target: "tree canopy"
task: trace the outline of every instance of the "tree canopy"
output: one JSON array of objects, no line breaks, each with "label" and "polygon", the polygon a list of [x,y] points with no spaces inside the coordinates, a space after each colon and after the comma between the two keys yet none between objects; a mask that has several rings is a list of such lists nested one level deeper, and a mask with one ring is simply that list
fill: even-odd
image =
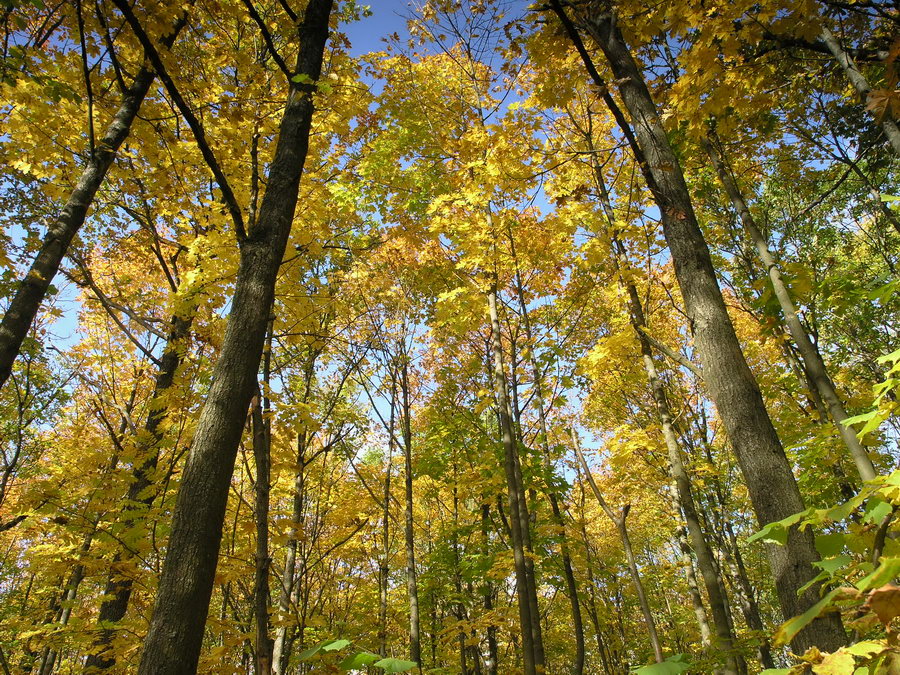
[{"label": "tree canopy", "polygon": [[541,0],[430,0],[363,5],[353,0],[0,0],[0,159],[0,674],[340,673],[846,675],[898,672],[900,453],[900,281],[900,12],[895,2],[876,0]]}]

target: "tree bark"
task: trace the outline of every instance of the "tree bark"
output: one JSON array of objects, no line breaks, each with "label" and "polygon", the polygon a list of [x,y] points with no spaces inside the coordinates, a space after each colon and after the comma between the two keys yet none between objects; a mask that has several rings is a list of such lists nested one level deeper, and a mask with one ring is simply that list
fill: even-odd
[{"label": "tree bark", "polygon": [[[207,399],[201,411],[192,448],[184,469],[173,516],[173,524],[149,631],[144,646],[138,675],[192,675],[196,673],[220,545],[228,491],[243,425],[254,390],[277,276],[284,253],[296,206],[299,184],[309,144],[315,85],[292,83],[258,219],[241,247],[240,263],[226,333]],[[300,47],[295,70],[315,82],[320,77],[332,0],[311,0],[299,29]]]},{"label": "tree bark", "polygon": [[[124,94],[122,102],[93,151],[74,189],[59,214],[50,225],[31,267],[20,283],[0,323],[0,389],[11,375],[14,361],[67,251],[86,218],[87,213],[122,144],[128,136],[135,118],[155,78],[155,72],[143,65]],[[187,14],[177,20],[172,29],[161,41],[162,46],[170,48],[187,21]]]},{"label": "tree bark", "polygon": [[[588,30],[605,55],[617,82],[622,99],[631,117],[634,135],[626,121],[623,128],[660,212],[664,235],[668,244],[709,393],[716,406],[738,460],[760,526],[783,519],[804,510],[804,504],[785,452],[769,417],[757,383],[745,359],[718,286],[709,251],[698,224],[685,180],[643,76],[615,22],[615,10],[607,5],[586,20]],[[818,561],[811,530],[792,527],[785,546],[766,545],[782,611],[787,618],[803,613],[818,601],[818,585],[811,587],[801,596],[796,592],[817,574],[811,563]],[[828,615],[811,622],[792,642],[799,653],[814,645],[825,651],[834,651],[847,641],[838,616]],[[599,86],[604,86],[559,0],[551,0],[551,5],[560,17]]]},{"label": "tree bark", "polygon": [[402,414],[402,429],[404,448],[405,474],[405,515],[404,530],[407,566],[407,589],[408,593],[410,633],[409,640],[411,660],[417,664],[419,671],[422,668],[418,588],[415,555],[413,483],[412,466],[412,449],[411,418],[407,356],[405,353],[400,355],[403,360],[400,366],[400,378]]},{"label": "tree bark", "polygon": [[522,633],[522,656],[525,675],[536,675],[544,669],[543,651],[540,627],[540,617],[534,615],[533,609],[536,605],[536,598],[531,598],[533,587],[528,580],[526,535],[524,531],[529,528],[529,521],[518,460],[518,455],[511,416],[502,351],[501,333],[497,305],[497,290],[495,279],[488,293],[488,304],[491,327],[493,366],[492,378],[498,410],[502,443],[504,450],[504,467],[507,481],[510,534],[512,542],[516,580],[516,587],[520,622]]},{"label": "tree bark", "polygon": [[[853,60],[844,50],[835,36],[827,27],[823,25],[820,32],[820,37],[842,69],[863,103],[867,104],[871,93],[871,87],[867,80],[858,68]],[[900,129],[892,116],[890,105],[884,113],[880,124],[895,154],[900,158]]]},{"label": "tree bark", "polygon": [[255,503],[256,537],[254,597],[256,668],[256,675],[271,675],[272,669],[273,645],[269,628],[269,572],[271,561],[269,553],[269,519],[271,472],[271,412],[269,394],[273,317],[270,316],[263,358],[263,385],[257,391],[251,410],[254,458],[256,467]]}]

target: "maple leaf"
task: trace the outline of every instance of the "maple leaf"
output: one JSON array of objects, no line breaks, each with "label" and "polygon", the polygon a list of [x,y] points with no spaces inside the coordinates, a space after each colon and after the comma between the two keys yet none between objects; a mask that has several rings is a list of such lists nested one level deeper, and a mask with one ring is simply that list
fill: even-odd
[{"label": "maple leaf", "polygon": [[869,592],[865,605],[869,610],[876,614],[881,622],[888,627],[893,618],[900,615],[900,586],[892,584],[887,584]]}]

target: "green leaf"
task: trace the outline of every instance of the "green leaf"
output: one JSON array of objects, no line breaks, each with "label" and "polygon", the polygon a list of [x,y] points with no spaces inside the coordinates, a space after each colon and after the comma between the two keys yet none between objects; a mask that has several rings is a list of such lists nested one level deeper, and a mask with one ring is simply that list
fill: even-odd
[{"label": "green leaf", "polygon": [[307,650],[303,652],[298,656],[299,660],[304,661],[310,659],[321,651],[326,652],[337,651],[344,648],[350,644],[350,641],[342,639],[333,639],[323,641]]},{"label": "green leaf", "polygon": [[868,640],[843,648],[843,651],[853,655],[868,658],[888,648],[886,641]]},{"label": "green leaf", "polygon": [[301,661],[305,661],[311,658],[317,654],[322,648],[321,644],[310,648],[301,653],[297,658]]},{"label": "green leaf", "polygon": [[314,80],[306,73],[299,73],[301,74],[294,75],[291,79],[292,82],[300,84],[313,84]]},{"label": "green leaf", "polygon": [[342,649],[350,645],[350,641],[345,639],[336,639],[323,643],[321,649],[325,652],[337,651]]},{"label": "green leaf", "polygon": [[881,523],[887,515],[888,515],[892,512],[893,508],[891,504],[882,500],[874,498],[867,504],[865,511],[864,522],[877,523]]},{"label": "green leaf", "polygon": [[792,669],[788,668],[778,668],[776,669],[766,669],[761,671],[760,675],[788,675]]},{"label": "green leaf", "polygon": [[393,673],[406,672],[416,667],[418,665],[414,662],[391,658],[386,658],[378,661],[373,664],[374,666],[382,669],[388,673]]},{"label": "green leaf", "polygon": [[860,591],[865,591],[882,586],[891,581],[900,574],[900,557],[893,557],[891,558],[884,558],[876,570],[859,581],[856,586]]},{"label": "green leaf", "polygon": [[781,545],[786,545],[789,529],[801,521],[816,513],[812,508],[792,515],[784,519],[767,524],[758,532],[750,536],[747,540],[748,544],[758,540]]},{"label": "green leaf", "polygon": [[815,538],[815,548],[823,558],[830,558],[838,555],[843,551],[846,536],[842,533],[834,533],[832,534],[817,535]]},{"label": "green leaf", "polygon": [[361,669],[379,660],[380,656],[367,652],[359,652],[359,653],[348,656],[339,664],[339,669],[348,671],[350,670]]},{"label": "green leaf", "polygon": [[825,572],[830,576],[833,576],[835,572],[853,562],[853,558],[848,555],[839,555],[834,557],[821,560],[812,564]]}]

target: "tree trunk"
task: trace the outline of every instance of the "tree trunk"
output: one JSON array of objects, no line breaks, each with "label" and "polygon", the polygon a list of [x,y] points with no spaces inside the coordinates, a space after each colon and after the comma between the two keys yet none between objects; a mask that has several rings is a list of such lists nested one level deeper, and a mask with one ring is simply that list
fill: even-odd
[{"label": "tree trunk", "polygon": [[[240,263],[226,333],[205,404],[201,410],[193,445],[184,469],[173,516],[173,524],[154,609],[139,668],[139,675],[192,675],[196,672],[217,562],[228,492],[243,425],[253,393],[269,316],[273,302],[276,277],[281,264],[296,207],[300,178],[308,149],[313,110],[312,94],[316,85],[292,83],[258,220],[241,247]],[[296,71],[315,82],[320,76],[332,0],[311,0],[299,30],[300,46]]]},{"label": "tree trunk", "polygon": [[383,555],[379,568],[379,654],[383,657],[387,656],[387,625],[389,577],[390,541],[390,491],[396,415],[396,372],[392,367],[391,372],[391,386],[390,413],[388,429],[388,448],[383,496],[382,519],[382,539]]},{"label": "tree trunk", "polygon": [[571,435],[572,443],[585,477],[603,511],[616,527],[621,541],[626,560],[648,631],[649,638],[656,662],[661,663],[664,659],[663,653],[655,622],[646,594],[630,541],[630,537],[627,529],[626,520],[631,504],[624,506],[619,514],[615,513],[606,501],[595,481],[583,454],[574,429],[571,429]]},{"label": "tree trunk", "polygon": [[830,377],[817,346],[813,343],[801,321],[789,290],[783,279],[779,268],[737,184],[726,158],[721,151],[721,143],[715,131],[711,129],[709,139],[704,146],[733,206],[767,271],[775,295],[783,312],[785,324],[797,346],[805,369],[821,398],[826,403],[839,435],[848,449],[862,481],[873,480],[877,475],[871,460],[852,427],[843,424],[849,417]]},{"label": "tree trunk", "polygon": [[[679,512],[684,517],[687,531],[707,593],[716,637],[715,652],[724,657],[726,667],[722,672],[726,675],[738,675],[746,673],[746,665],[740,654],[735,650],[734,637],[724,595],[721,591],[719,576],[698,516],[689,475],[685,468],[676,434],[672,415],[663,383],[659,376],[653,357],[652,347],[646,333],[646,319],[640,296],[634,283],[627,281],[620,281],[625,288],[628,299],[630,321],[639,342],[642,362],[656,408],[657,417],[668,454],[670,472],[674,483],[674,492],[677,502],[676,518]],[[614,227],[615,217],[600,167],[593,161],[595,177],[600,193],[600,200],[610,228]],[[625,247],[613,231],[610,231],[611,246],[616,269],[621,270],[628,266]],[[633,278],[629,275],[619,274],[620,280]]]},{"label": "tree trunk", "polygon": [[[805,507],[789,462],[767,412],[756,381],[744,357],[719,288],[706,242],[698,225],[684,177],[641,72],[619,30],[612,11],[595,12],[587,22],[590,33],[605,54],[634,127],[633,131],[616,108],[637,160],[660,211],[664,235],[670,249],[685,308],[690,321],[707,388],[723,422],[737,457],[760,527],[803,511]],[[796,592],[817,575],[812,563],[818,560],[811,530],[792,527],[785,546],[766,545],[782,611],[787,618],[801,614],[818,601],[818,585],[813,585],[801,596]],[[847,641],[839,616],[828,615],[811,622],[792,642],[799,653],[814,645],[825,651],[834,651]],[[560,16],[578,46],[584,47],[558,0],[551,0],[551,5]],[[585,51],[581,53],[597,82],[604,85]],[[616,105],[609,96],[608,104]]]},{"label": "tree trunk", "polygon": [[400,368],[400,382],[402,401],[402,429],[404,448],[405,474],[405,515],[404,530],[406,550],[410,633],[409,640],[411,660],[418,664],[418,670],[422,669],[418,588],[415,555],[413,498],[412,452],[411,419],[407,355],[402,353],[402,362]]},{"label": "tree trunk", "polygon": [[[488,675],[497,675],[499,654],[497,639],[497,627],[492,619],[487,628],[488,655],[485,664]],[[482,553],[486,558],[489,554],[488,529],[490,519],[490,507],[486,497],[481,508],[481,525]],[[493,613],[493,604],[494,590],[493,585],[489,579],[485,576],[483,592],[483,606],[485,613],[489,614]]]},{"label": "tree trunk", "polygon": [[[864,104],[868,103],[871,87],[865,77],[858,68],[852,59],[843,49],[835,36],[824,24],[820,31],[820,37],[842,69]],[[895,154],[900,158],[900,129],[893,118],[890,105],[882,116],[880,124]]]},{"label": "tree trunk", "polygon": [[497,305],[496,279],[488,292],[488,303],[492,338],[493,372],[492,377],[497,405],[504,456],[504,467],[507,481],[510,534],[515,566],[517,596],[522,639],[522,655],[525,675],[535,675],[544,669],[543,647],[536,644],[542,641],[540,630],[540,617],[533,614],[533,608],[536,604],[536,597],[532,600],[530,596],[533,589],[528,578],[525,533],[529,525],[529,521],[518,461],[518,456],[510,410],[502,351],[501,333]]},{"label": "tree trunk", "polygon": [[[575,643],[575,658],[571,671],[576,675],[580,675],[584,672],[585,646],[583,621],[576,582],[566,535],[565,522],[559,502],[559,496],[555,490],[547,488],[546,493],[551,506],[553,517],[558,529],[565,582],[571,610]],[[551,464],[545,401],[543,394],[543,375],[535,357],[535,347],[528,309],[524,294],[524,290],[515,249],[514,237],[510,231],[511,255],[516,264],[515,277],[516,291],[529,350],[535,398],[537,403],[543,468],[548,480],[552,477],[554,471]]]},{"label": "tree trunk", "polygon": [[251,412],[254,456],[256,468],[255,503],[256,539],[254,596],[256,668],[256,675],[271,675],[272,669],[273,645],[269,629],[269,572],[271,560],[269,554],[269,518],[271,474],[271,412],[269,394],[273,317],[270,317],[263,358],[263,387],[257,391]]},{"label": "tree trunk", "polygon": [[[194,315],[192,310],[186,317],[173,316],[155,382],[150,412],[144,427],[146,440],[140,447],[125,502],[122,526],[127,531],[137,526],[156,496],[155,491],[151,490],[159,458],[159,445],[163,438],[161,424],[168,415],[169,406],[159,404],[162,395],[171,388],[182,359],[183,343],[189,335]],[[116,663],[116,654],[110,647],[115,634],[113,626],[124,618],[129,604],[134,582],[133,578],[121,576],[115,569],[133,554],[129,551],[122,551],[116,555],[104,591],[104,600],[101,605],[98,616],[99,633],[92,650],[85,663],[85,673],[92,673],[112,669]]]},{"label": "tree trunk", "polygon": [[[124,94],[122,102],[95,148],[74,189],[56,219],[51,223],[28,272],[21,281],[0,323],[0,389],[10,376],[14,362],[51,284],[75,236],[85,221],[87,213],[122,144],[128,136],[135,118],[155,78],[155,72],[143,65]],[[186,14],[177,20],[171,30],[161,41],[162,46],[170,48],[187,21]]]}]

